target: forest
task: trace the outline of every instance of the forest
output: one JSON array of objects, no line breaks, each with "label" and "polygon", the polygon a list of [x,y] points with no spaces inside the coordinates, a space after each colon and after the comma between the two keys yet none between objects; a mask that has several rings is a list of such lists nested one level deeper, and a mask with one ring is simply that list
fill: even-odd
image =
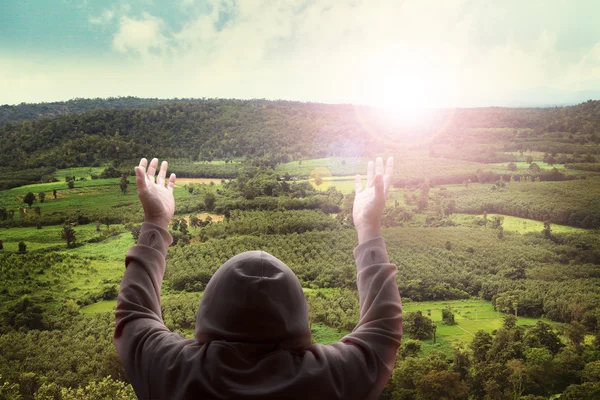
[{"label": "forest", "polygon": [[144,214],[136,194],[133,166],[143,157],[166,158],[179,179],[174,190],[176,209],[170,228],[174,241],[168,252],[161,311],[167,328],[185,337],[193,337],[195,315],[205,287],[218,267],[231,257],[246,250],[264,250],[283,260],[297,275],[306,293],[313,343],[335,343],[354,328],[360,315],[353,250],[358,243],[352,220],[355,174],[365,174],[367,161],[376,156],[395,156],[396,168],[383,219],[383,234],[391,261],[398,266],[397,285],[403,301],[403,337],[392,375],[380,399],[600,399],[600,101],[550,108],[477,108],[431,110],[417,127],[387,120],[370,107],[281,101],[218,99],[146,99],[128,98],[76,99],[65,102],[0,106],[0,399],[136,399],[113,346],[114,309],[124,268],[124,255],[138,238]]}]

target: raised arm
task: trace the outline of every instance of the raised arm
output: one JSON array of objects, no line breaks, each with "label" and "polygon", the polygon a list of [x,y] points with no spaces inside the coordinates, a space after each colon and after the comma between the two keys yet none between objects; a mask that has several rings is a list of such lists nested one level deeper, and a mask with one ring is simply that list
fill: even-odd
[{"label": "raised arm", "polygon": [[316,360],[325,360],[331,369],[333,378],[326,384],[332,390],[330,398],[347,399],[375,399],[379,395],[393,370],[396,354],[401,342],[402,330],[402,312],[401,301],[396,282],[397,266],[390,263],[381,231],[381,221],[393,169],[393,158],[389,157],[384,171],[383,160],[378,158],[375,164],[369,161],[366,186],[363,190],[360,176],[356,175],[356,194],[353,209],[353,219],[357,231],[359,244],[354,251],[357,270],[357,284],[359,293],[360,319],[353,332],[345,336],[338,343],[326,346],[315,346]]},{"label": "raised arm", "polygon": [[146,170],[148,163],[145,157],[135,169],[138,194],[144,209],[144,221],[137,244],[130,249],[125,259],[126,271],[122,280],[117,302],[114,341],[121,361],[138,397],[148,398],[147,370],[156,348],[165,337],[174,335],[164,325],[161,314],[160,297],[162,282],[166,264],[165,259],[168,247],[173,240],[167,228],[174,212],[173,189],[176,177],[172,173],[165,187],[167,161],[163,162],[155,180],[158,159],[153,159]]}]

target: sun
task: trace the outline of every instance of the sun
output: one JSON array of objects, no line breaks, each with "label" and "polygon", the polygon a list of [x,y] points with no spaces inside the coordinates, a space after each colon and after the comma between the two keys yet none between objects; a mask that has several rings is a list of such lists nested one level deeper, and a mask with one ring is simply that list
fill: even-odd
[{"label": "sun", "polygon": [[365,80],[364,102],[378,109],[382,118],[401,125],[417,125],[425,123],[430,110],[434,108],[444,107],[443,103],[447,101],[448,95],[448,86],[444,84],[442,74],[434,66],[424,63],[417,65],[413,63],[404,65],[382,65],[370,68],[368,75]]}]

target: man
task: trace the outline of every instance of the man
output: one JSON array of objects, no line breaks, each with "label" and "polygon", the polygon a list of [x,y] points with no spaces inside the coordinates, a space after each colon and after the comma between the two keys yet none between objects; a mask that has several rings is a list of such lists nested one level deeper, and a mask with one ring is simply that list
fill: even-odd
[{"label": "man", "polygon": [[297,277],[285,264],[268,253],[257,251],[242,253],[230,259],[219,268],[206,287],[197,315],[195,339],[185,339],[167,329],[161,317],[160,294],[167,250],[172,238],[167,229],[174,212],[173,188],[177,177],[171,173],[165,188],[167,162],[163,161],[155,181],[158,159],[153,159],[148,167],[146,158],[135,169],[139,197],[144,209],[145,218],[137,244],[130,249],[125,259],[126,270],[118,297],[114,340],[121,361],[138,397],[144,399],[371,399],[378,396],[391,374],[401,338],[401,302],[396,282],[397,267],[389,261],[381,231],[381,220],[393,169],[393,160],[390,156],[384,169],[382,158],[368,164],[366,188],[362,188],[361,178],[357,174],[353,217],[359,243],[354,252],[357,268],[357,281],[360,303],[360,320],[354,331],[332,345],[311,344],[307,304]]}]

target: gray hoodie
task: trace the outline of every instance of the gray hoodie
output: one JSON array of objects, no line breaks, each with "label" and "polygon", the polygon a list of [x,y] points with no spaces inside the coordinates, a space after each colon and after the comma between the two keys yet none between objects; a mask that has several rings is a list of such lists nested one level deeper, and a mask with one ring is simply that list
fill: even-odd
[{"label": "gray hoodie", "polygon": [[172,237],[164,228],[144,222],[137,246],[131,248],[126,257],[126,270],[118,297],[114,340],[120,359],[139,399],[372,399],[377,397],[391,374],[402,334],[401,319],[401,302],[395,279],[397,267],[389,262],[383,238],[373,239],[358,246],[354,252],[360,303],[360,321],[353,331],[337,343],[329,345],[311,344],[307,305],[300,283],[294,273],[282,262],[268,253],[257,251],[246,252],[231,258],[218,269],[207,286],[197,314],[195,339],[186,339],[167,330],[161,317],[160,294],[165,267],[165,256]]}]

